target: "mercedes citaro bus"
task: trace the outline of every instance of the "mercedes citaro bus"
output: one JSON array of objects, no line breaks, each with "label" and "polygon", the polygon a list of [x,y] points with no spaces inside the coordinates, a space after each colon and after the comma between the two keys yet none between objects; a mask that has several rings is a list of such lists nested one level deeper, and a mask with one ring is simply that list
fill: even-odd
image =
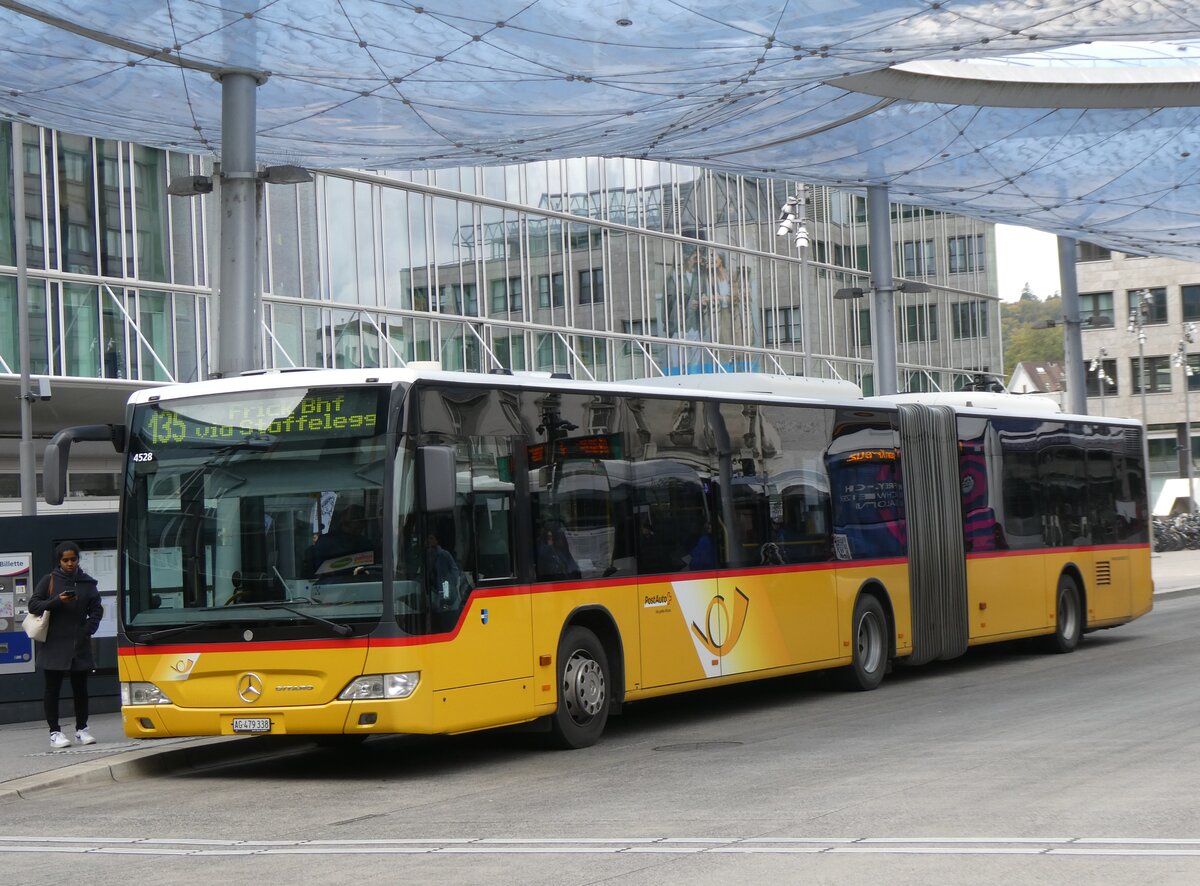
[{"label": "mercedes citaro bus", "polygon": [[761,375],[691,377],[597,384],[550,376],[460,373],[412,366],[406,369],[273,372],[145,390],[132,395],[123,425],[62,430],[46,450],[46,500],[61,502],[71,441],[109,439],[126,455],[119,536],[119,675],[126,734],[141,738],[248,733],[359,737],[399,733],[452,733],[526,723],[560,747],[592,745],[621,704],[697,688],[831,668],[849,688],[873,690],[891,665],[955,657],[972,645],[1037,636],[1050,651],[1071,652],[1087,631],[1119,625],[1150,611],[1152,596],[1143,429],[1136,421],[1068,415],[1034,398],[979,393],[863,398],[851,384]]}]

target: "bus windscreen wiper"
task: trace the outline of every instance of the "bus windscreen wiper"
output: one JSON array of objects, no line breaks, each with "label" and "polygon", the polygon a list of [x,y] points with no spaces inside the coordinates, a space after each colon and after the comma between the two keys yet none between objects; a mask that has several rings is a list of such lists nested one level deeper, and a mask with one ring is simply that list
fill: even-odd
[{"label": "bus windscreen wiper", "polygon": [[193,629],[212,626],[218,623],[213,622],[195,622],[155,631],[136,639],[132,638],[135,643],[153,644],[159,640]]},{"label": "bus windscreen wiper", "polygon": [[227,604],[226,609],[241,608],[254,608],[267,610],[276,609],[281,609],[313,623],[327,627],[340,637],[349,637],[354,631],[349,625],[337,623],[321,617],[300,610],[283,601],[263,601],[261,602],[248,602]]}]

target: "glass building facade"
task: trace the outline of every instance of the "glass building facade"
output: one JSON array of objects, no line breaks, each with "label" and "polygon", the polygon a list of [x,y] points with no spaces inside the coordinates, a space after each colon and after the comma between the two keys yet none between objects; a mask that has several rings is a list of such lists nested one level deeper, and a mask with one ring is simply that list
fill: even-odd
[{"label": "glass building facade", "polygon": [[[413,360],[438,360],[446,369],[555,371],[597,380],[738,370],[844,378],[872,391],[869,256],[864,195],[810,185],[804,214],[812,246],[800,254],[791,236],[775,236],[782,205],[796,184],[649,161],[583,158],[512,166],[395,173],[327,171],[305,185],[264,185],[260,229],[264,363],[268,368],[397,366]],[[18,372],[13,151],[20,150],[24,167],[31,368],[34,375],[151,381],[193,381],[212,375],[219,331],[210,266],[219,238],[218,196],[168,197],[172,177],[213,173],[207,159],[24,125],[22,146],[14,146],[9,124],[0,125],[0,329],[0,374]],[[900,388],[919,391],[958,388],[976,372],[1002,372],[992,225],[896,203],[891,207],[894,274],[930,285],[930,293],[895,293]],[[6,449],[0,471],[15,481],[16,461]],[[865,289],[867,298],[835,299],[837,289]],[[16,496],[15,483],[0,479],[0,497]]]}]

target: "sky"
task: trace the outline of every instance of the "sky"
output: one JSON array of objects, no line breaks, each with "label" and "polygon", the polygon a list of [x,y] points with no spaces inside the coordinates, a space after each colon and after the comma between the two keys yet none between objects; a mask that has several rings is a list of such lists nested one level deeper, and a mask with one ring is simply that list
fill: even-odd
[{"label": "sky", "polygon": [[1017,301],[1027,282],[1035,295],[1043,299],[1060,290],[1057,237],[1054,235],[1022,227],[1007,225],[996,225],[996,232],[999,296],[1004,301]]}]

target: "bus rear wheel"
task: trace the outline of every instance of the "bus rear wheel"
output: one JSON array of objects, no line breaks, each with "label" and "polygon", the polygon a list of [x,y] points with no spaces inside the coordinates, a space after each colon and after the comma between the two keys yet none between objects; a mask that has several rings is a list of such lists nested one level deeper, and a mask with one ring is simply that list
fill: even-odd
[{"label": "bus rear wheel", "polygon": [[1056,609],[1056,621],[1054,634],[1047,639],[1047,648],[1050,652],[1063,654],[1072,652],[1079,644],[1083,631],[1083,609],[1081,593],[1077,584],[1071,576],[1065,574],[1060,577],[1057,590]]},{"label": "bus rear wheel", "polygon": [[841,672],[841,682],[845,689],[855,691],[871,691],[879,686],[885,674],[888,657],[888,619],[877,597],[870,594],[862,594],[857,601],[854,610],[851,635],[852,649],[852,664]]},{"label": "bus rear wheel", "polygon": [[558,706],[551,719],[551,746],[562,749],[578,749],[593,745],[599,738],[605,728],[610,708],[609,667],[605,650],[596,635],[586,628],[572,625],[562,636],[558,650]]}]

